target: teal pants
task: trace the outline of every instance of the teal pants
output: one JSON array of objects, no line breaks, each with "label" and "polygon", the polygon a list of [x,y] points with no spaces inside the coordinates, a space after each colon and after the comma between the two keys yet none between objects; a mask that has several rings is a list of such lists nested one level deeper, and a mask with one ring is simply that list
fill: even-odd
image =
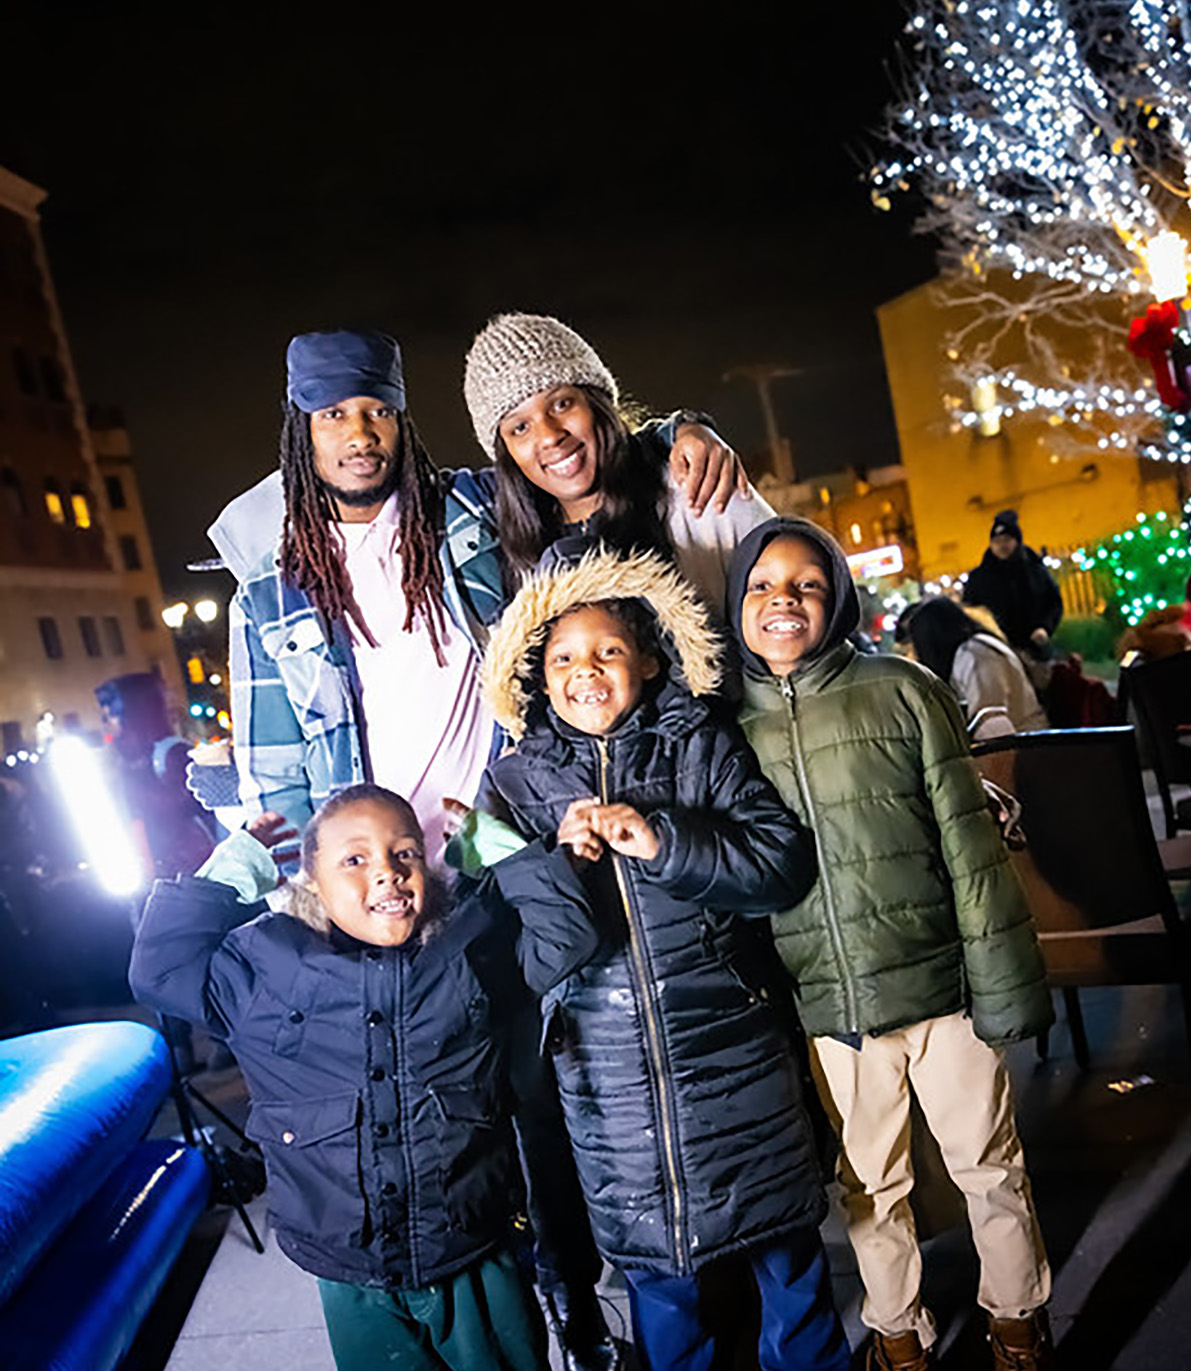
[{"label": "teal pants", "polygon": [[378,1371],[382,1368],[423,1371],[548,1371],[547,1332],[533,1290],[510,1252],[500,1252],[441,1282],[422,1289],[391,1292],[320,1279],[318,1283],[326,1323],[338,1371]]}]

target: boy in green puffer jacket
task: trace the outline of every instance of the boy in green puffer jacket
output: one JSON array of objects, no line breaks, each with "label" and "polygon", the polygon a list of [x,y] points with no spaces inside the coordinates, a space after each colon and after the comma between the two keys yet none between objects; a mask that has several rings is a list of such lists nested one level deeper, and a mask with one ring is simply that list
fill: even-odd
[{"label": "boy in green puffer jacket", "polygon": [[1043,963],[1028,910],[985,802],[957,706],[944,684],[912,661],[857,653],[848,639],[859,623],[859,604],[843,552],[827,533],[804,519],[774,519],[753,530],[739,546],[731,573],[729,602],[744,667],[745,695],[740,721],[770,780],[816,834],[820,880],[799,906],[773,919],[776,941],[798,997],[817,1085],[841,1141],[839,1168],[852,1241],[865,1289],[863,1319],[874,1333],[867,1364],[871,1371],[928,1367],[935,1323],[920,1301],[921,1260],[911,1211],[910,1108],[911,1086],[965,1202],[981,1266],[979,1301],[989,1314],[994,1366],[1024,1370],[1051,1364],[1045,1313],[1051,1278],[1030,1193],[1001,1044],[1037,1034],[1054,1018]]}]

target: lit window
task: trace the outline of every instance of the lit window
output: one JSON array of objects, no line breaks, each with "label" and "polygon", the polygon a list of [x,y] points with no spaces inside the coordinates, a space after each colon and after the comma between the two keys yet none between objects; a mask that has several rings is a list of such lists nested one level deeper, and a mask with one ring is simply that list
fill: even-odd
[{"label": "lit window", "polygon": [[55,481],[47,480],[45,487],[45,505],[50,518],[55,523],[63,525],[66,521],[65,509],[61,494]]},{"label": "lit window", "polygon": [[81,529],[91,528],[92,521],[87,498],[85,494],[77,490],[71,494],[71,505],[74,521],[77,527]]}]

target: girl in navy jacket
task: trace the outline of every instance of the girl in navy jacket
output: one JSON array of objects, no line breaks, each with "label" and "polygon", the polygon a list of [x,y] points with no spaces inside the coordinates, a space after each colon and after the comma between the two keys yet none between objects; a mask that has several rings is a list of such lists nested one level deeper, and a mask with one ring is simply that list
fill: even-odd
[{"label": "girl in navy jacket", "polygon": [[[189,1018],[228,1043],[243,1071],[252,1101],[247,1130],[265,1152],[270,1215],[281,1249],[317,1278],[338,1367],[354,1371],[382,1364],[543,1371],[547,1364],[544,1326],[531,1289],[509,1247],[521,1178],[508,1118],[504,1029],[530,994],[516,962],[515,920],[490,882],[460,881],[449,899],[427,876],[420,825],[406,801],[377,786],[360,784],[325,802],[303,835],[303,874],[286,913],[264,909],[258,899],[277,880],[268,853],[246,830],[227,838],[198,876],[155,884],[137,935],[129,976],[137,999],[163,1013]],[[570,925],[540,945],[523,969],[534,990],[546,990],[571,968],[551,956],[590,956],[596,940],[584,921],[571,916]]]}]

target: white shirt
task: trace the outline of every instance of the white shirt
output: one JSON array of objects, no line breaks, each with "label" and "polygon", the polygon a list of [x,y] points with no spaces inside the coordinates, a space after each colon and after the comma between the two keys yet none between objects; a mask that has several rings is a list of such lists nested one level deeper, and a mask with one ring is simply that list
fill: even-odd
[{"label": "white shirt", "polygon": [[407,603],[402,589],[398,500],[394,493],[370,523],[336,523],[354,599],[376,645],[369,644],[353,618],[348,619],[361,695],[362,745],[369,778],[408,799],[424,829],[428,863],[441,866],[445,835],[444,798],[473,804],[491,749],[494,725],[481,700],[476,652],[446,611],[437,630],[446,665],[438,666],[425,616],[416,612],[410,632],[403,631]]}]

